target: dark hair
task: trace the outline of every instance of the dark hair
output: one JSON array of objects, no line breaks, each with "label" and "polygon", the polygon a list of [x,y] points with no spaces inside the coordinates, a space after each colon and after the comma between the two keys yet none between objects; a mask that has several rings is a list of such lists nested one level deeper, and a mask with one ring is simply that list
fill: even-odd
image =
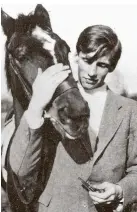
[{"label": "dark hair", "polygon": [[114,70],[121,55],[122,48],[121,43],[118,38],[114,31],[109,27],[104,25],[95,25],[88,27],[82,31],[78,39],[76,47],[78,55],[81,50],[84,53],[88,53],[93,52],[97,50],[96,56],[98,58],[105,55],[109,55],[112,68]]}]

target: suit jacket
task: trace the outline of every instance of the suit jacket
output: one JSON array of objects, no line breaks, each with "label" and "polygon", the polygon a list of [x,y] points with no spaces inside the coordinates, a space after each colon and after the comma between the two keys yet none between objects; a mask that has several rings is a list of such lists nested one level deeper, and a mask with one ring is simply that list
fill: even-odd
[{"label": "suit jacket", "polygon": [[[84,164],[92,158],[92,164],[91,162],[88,179],[94,183],[99,183],[106,181],[119,184],[122,187],[124,196],[124,205],[125,211],[132,211],[128,208],[132,203],[137,202],[137,103],[134,101],[117,95],[110,91],[109,90],[102,118],[98,137],[99,137],[96,151],[92,157],[92,151],[87,133],[79,140],[70,142],[66,141],[62,144],[64,148],[75,163],[80,164]],[[36,203],[38,199],[43,199],[44,195],[44,203],[47,208],[52,205],[52,202],[55,202],[56,196],[53,201],[53,196],[52,189],[54,186],[52,178],[52,169],[58,149],[59,138],[53,130],[51,123],[45,122],[45,124],[39,129],[34,130],[30,129],[24,117],[22,117],[20,124],[13,137],[12,143],[9,151],[8,184],[8,188],[9,198],[13,207],[13,211],[21,211],[14,207],[16,200],[20,201],[21,207],[24,207],[23,211],[37,211],[37,203],[35,209],[31,209],[33,203]],[[80,210],[85,212],[92,211],[113,211],[113,208],[95,208],[90,199],[86,196],[88,200],[88,208]],[[63,211],[61,208],[57,210],[53,205],[51,210],[48,211]],[[12,196],[13,190],[16,195]],[[73,211],[80,211],[75,208]],[[42,212],[46,212],[45,208]],[[63,200],[60,200],[60,205]]]}]

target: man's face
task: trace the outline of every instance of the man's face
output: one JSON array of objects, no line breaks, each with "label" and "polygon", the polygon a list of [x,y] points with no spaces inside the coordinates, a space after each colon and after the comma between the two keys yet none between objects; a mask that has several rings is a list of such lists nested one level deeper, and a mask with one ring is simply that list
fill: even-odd
[{"label": "man's face", "polygon": [[97,59],[98,60],[93,60],[93,58],[96,53],[96,52],[87,53],[87,54],[81,52],[79,53],[78,66],[78,71],[79,79],[81,84],[85,90],[91,90],[95,88],[101,87],[104,83],[105,78],[109,71],[113,69],[112,68],[110,64],[109,57],[110,56],[103,56]]}]

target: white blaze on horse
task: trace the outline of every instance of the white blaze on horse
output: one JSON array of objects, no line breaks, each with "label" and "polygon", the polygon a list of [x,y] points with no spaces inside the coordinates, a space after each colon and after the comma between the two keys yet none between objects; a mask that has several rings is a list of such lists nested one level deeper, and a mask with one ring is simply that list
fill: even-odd
[{"label": "white blaze on horse", "polygon": [[[41,5],[37,5],[34,12],[26,16],[21,14],[17,19],[14,19],[7,14],[3,10],[1,19],[3,30],[7,37],[6,48],[6,52],[5,67],[8,85],[13,97],[13,109],[15,116],[15,128],[17,128],[20,122],[20,120],[24,112],[27,108],[32,94],[32,85],[37,75],[37,73],[39,66],[44,72],[49,67],[54,64],[58,63],[62,63],[65,65],[70,65],[69,62],[68,56],[70,49],[66,42],[53,32],[50,21],[49,15],[45,8]],[[50,103],[45,109],[49,111],[51,119],[49,117],[49,122],[53,128],[52,134],[56,131],[60,136],[60,140],[66,137],[73,139],[80,137],[88,128],[89,110],[87,102],[83,98],[79,91],[77,84],[73,77],[72,72],[68,78],[61,83],[56,90]],[[6,149],[4,149],[5,154],[3,158],[6,158]],[[41,91],[46,93],[47,91]],[[7,148],[9,146],[6,144]]]}]

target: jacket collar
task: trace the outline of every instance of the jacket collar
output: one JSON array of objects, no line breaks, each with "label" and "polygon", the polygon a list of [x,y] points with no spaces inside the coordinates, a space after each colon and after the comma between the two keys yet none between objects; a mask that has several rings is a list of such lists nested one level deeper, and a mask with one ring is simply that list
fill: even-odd
[{"label": "jacket collar", "polygon": [[103,152],[112,139],[119,127],[122,122],[124,115],[122,115],[122,105],[120,100],[119,102],[119,97],[110,90],[108,88],[108,92],[106,101],[104,109],[100,126],[98,138],[99,138],[99,142],[97,145],[97,149],[95,153],[94,154],[93,160],[93,164],[96,162],[99,157]]}]

